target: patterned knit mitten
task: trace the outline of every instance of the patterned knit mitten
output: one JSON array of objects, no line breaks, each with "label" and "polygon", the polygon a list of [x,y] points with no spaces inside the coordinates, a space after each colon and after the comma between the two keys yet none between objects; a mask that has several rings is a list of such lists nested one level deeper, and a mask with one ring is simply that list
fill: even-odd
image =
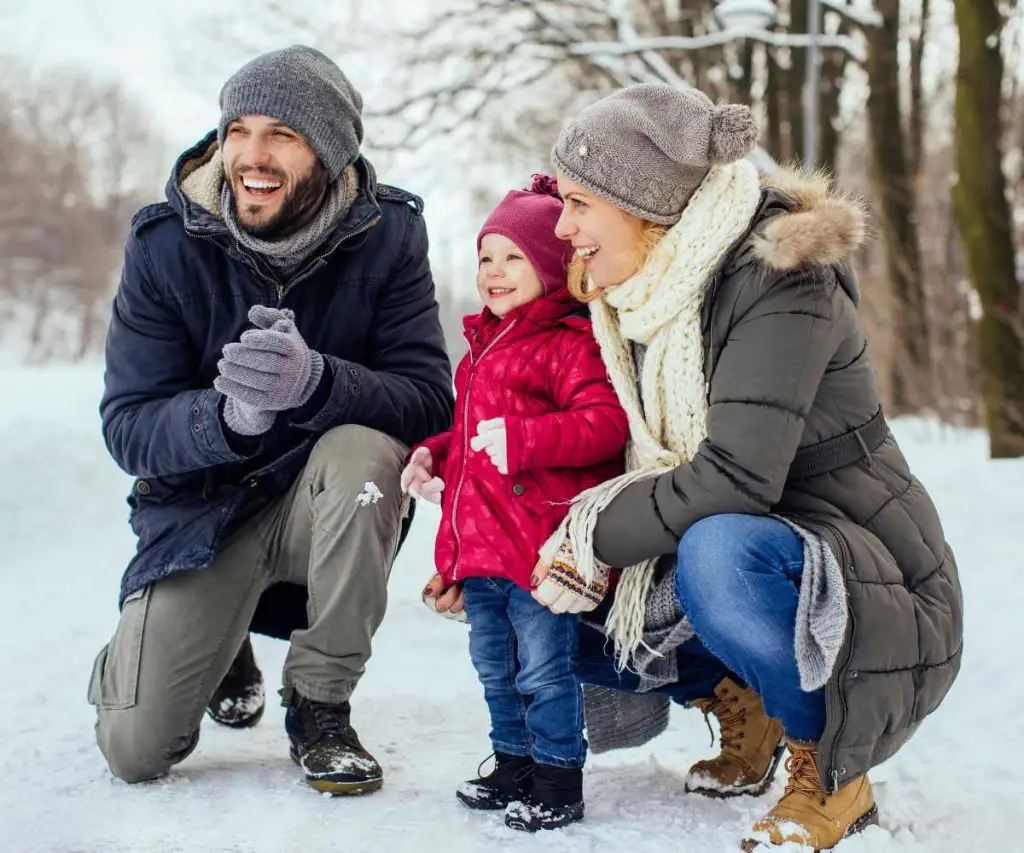
[{"label": "patterned knit mitten", "polygon": [[575,554],[571,540],[566,536],[563,540],[551,564],[548,574],[535,590],[535,597],[551,610],[560,613],[568,612],[572,613],[587,612],[597,607],[604,598],[608,590],[609,567],[596,560],[597,576],[592,584],[588,585],[585,579],[577,572]]}]

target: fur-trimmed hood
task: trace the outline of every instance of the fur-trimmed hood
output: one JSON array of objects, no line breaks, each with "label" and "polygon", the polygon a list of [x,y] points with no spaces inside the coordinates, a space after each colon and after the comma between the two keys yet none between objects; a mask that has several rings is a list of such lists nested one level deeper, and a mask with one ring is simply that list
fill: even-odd
[{"label": "fur-trimmed hood", "polygon": [[779,275],[802,267],[833,266],[843,287],[855,303],[859,302],[859,289],[851,267],[852,257],[868,240],[867,212],[865,205],[857,198],[839,191],[828,174],[821,171],[810,173],[788,169],[761,178],[762,196],[747,233],[724,261],[723,268],[727,274],[755,264],[769,274]]},{"label": "fur-trimmed hood", "polygon": [[771,269],[782,271],[810,265],[833,265],[847,263],[851,257],[867,240],[867,222],[866,209],[860,200],[836,189],[832,178],[825,172],[803,173],[792,170],[783,170],[777,174],[763,177],[761,182],[768,195],[782,195],[789,201],[788,210],[780,210],[757,230],[753,238],[754,251],[759,260]]}]

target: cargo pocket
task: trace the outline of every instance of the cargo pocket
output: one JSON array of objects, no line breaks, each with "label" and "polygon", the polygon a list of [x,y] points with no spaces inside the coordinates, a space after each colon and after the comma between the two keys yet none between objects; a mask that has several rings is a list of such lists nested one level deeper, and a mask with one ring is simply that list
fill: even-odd
[{"label": "cargo pocket", "polygon": [[127,597],[123,603],[120,619],[113,638],[97,655],[91,676],[88,697],[90,703],[104,710],[121,710],[134,707],[137,700],[138,682],[141,660],[142,642],[151,587],[147,586]]}]

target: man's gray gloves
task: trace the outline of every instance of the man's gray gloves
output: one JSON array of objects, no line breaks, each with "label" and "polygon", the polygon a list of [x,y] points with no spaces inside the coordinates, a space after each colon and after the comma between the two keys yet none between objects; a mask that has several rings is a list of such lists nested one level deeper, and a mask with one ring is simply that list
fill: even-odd
[{"label": "man's gray gloves", "polygon": [[223,350],[223,357],[218,363],[219,376],[214,380],[214,387],[226,396],[223,412],[225,424],[235,433],[245,436],[260,435],[271,428],[278,412],[297,408],[309,400],[321,380],[324,370],[323,358],[318,352],[311,350],[297,330],[292,310],[255,305],[250,310],[247,317],[257,328],[244,332],[238,342],[228,343]]}]

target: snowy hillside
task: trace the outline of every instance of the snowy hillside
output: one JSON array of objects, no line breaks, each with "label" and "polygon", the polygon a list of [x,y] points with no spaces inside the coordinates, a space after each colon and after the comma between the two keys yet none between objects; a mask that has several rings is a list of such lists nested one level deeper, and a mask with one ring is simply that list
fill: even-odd
[{"label": "snowy hillside", "polygon": [[[530,838],[504,828],[498,815],[470,813],[455,801],[452,790],[489,752],[484,704],[465,650],[465,628],[429,615],[417,595],[429,573],[435,515],[425,506],[392,576],[391,603],[367,676],[355,697],[353,720],[363,740],[385,765],[385,787],[379,794],[352,800],[323,798],[304,785],[288,754],[276,697],[256,730],[237,732],[206,724],[198,750],[163,781],[132,787],[111,778],[94,744],[85,688],[94,655],[115,627],[117,582],[134,545],[125,521],[127,480],[106,456],[99,433],[100,370],[91,366],[0,371],[0,628],[3,638],[0,674],[7,698],[0,719],[0,845],[2,853],[78,853],[396,851],[677,851],[691,853],[733,852],[750,824],[782,790],[781,777],[769,794],[756,800],[716,802],[682,794],[682,776],[693,760],[713,753],[701,715],[676,709],[669,732],[643,749],[592,757],[586,772],[587,819],[575,828]],[[1018,718],[1024,692],[1015,673],[1024,632],[1021,619],[1024,462],[986,462],[984,437],[900,422],[895,429],[913,466],[936,496],[962,571],[967,604],[964,669],[947,701],[900,754],[873,774],[882,825],[842,844],[843,853],[1009,851],[1019,842],[1014,820],[1024,782],[1024,728]],[[273,691],[284,657],[285,645],[257,638],[255,650]]]}]

